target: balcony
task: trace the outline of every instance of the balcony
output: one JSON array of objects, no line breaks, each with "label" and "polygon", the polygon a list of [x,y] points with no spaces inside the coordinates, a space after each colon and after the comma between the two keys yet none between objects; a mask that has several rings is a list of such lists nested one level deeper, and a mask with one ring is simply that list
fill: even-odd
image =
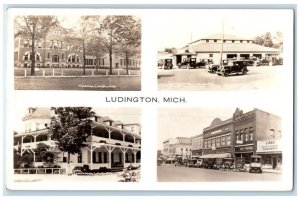
[{"label": "balcony", "polygon": [[95,136],[92,136],[92,139],[89,138],[88,142],[99,143],[113,144],[112,145],[120,144],[120,146],[129,147],[139,148],[141,145],[137,143],[134,143],[123,141],[112,139]]},{"label": "balcony", "polygon": [[23,149],[33,149],[37,147],[37,144],[42,143],[43,143],[50,146],[51,147],[55,147],[56,145],[54,141],[48,140],[50,141],[43,141],[35,142],[27,143],[23,143],[22,148]]}]

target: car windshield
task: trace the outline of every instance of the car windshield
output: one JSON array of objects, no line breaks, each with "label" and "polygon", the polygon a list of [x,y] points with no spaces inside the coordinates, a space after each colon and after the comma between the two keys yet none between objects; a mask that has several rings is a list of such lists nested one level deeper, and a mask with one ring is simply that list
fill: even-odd
[{"label": "car windshield", "polygon": [[260,158],[252,158],[252,162],[255,163],[260,163]]}]

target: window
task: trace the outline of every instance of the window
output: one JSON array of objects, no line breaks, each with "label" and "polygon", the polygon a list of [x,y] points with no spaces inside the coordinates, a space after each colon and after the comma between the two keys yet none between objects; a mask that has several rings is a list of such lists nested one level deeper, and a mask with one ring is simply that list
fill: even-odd
[{"label": "window", "polygon": [[220,139],[222,138],[218,137],[216,139],[216,147],[219,147],[220,145],[220,141],[221,143]]},{"label": "window", "polygon": [[48,53],[47,56],[48,60],[50,57],[50,53]]},{"label": "window", "polygon": [[122,67],[123,63],[123,59],[120,59],[120,64]]},{"label": "window", "polygon": [[53,46],[56,50],[58,47],[58,42],[59,41],[55,40],[53,42]]},{"label": "window", "polygon": [[62,59],[64,59],[64,54],[62,54]]},{"label": "window", "polygon": [[226,143],[227,145],[231,145],[231,135],[229,134],[227,135],[226,136],[226,140],[227,142]]},{"label": "window", "polygon": [[24,60],[27,61],[28,61],[28,54],[25,54]]},{"label": "window", "polygon": [[221,137],[221,146],[225,146],[226,142],[226,137],[227,136],[223,135]]},{"label": "window", "polygon": [[241,141],[244,141],[244,134],[241,133],[240,138]]},{"label": "window", "polygon": [[249,129],[249,141],[252,141],[253,139],[253,130],[251,126]]},{"label": "window", "polygon": [[77,63],[79,63],[79,56],[77,56]]},{"label": "window", "polygon": [[67,158],[64,154],[63,156],[63,162],[66,163],[67,162]]},{"label": "window", "polygon": [[216,146],[215,141],[217,139],[213,138],[212,141],[212,146]]},{"label": "window", "polygon": [[186,148],[186,151],[188,151],[188,148]]},{"label": "window", "polygon": [[59,62],[59,56],[58,55],[54,55],[52,61],[52,62],[57,63]]},{"label": "window", "polygon": [[208,148],[208,143],[206,139],[204,141],[204,148]]},{"label": "window", "polygon": [[245,133],[245,141],[248,141],[248,133]]}]

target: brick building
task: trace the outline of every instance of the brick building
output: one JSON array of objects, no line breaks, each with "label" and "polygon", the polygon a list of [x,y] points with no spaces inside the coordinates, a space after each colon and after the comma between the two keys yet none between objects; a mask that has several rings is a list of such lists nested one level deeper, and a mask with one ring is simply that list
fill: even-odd
[{"label": "brick building", "polygon": [[[67,29],[61,26],[57,26],[50,31],[43,40],[35,43],[36,51],[35,59],[37,68],[42,67],[46,67],[53,68],[51,67],[62,68],[66,67],[71,68],[78,68],[82,67],[84,63],[82,47],[78,44],[73,43],[66,38],[74,36],[72,29]],[[31,41],[27,40],[17,37],[14,42],[14,67],[30,67],[32,58],[31,47]],[[98,56],[98,60],[94,53],[86,54],[85,65],[88,68],[95,68],[97,65],[97,61],[99,67],[108,68],[109,66],[109,56],[106,52]],[[119,52],[112,54],[112,64],[113,68],[126,68],[125,56]],[[138,47],[135,54],[129,57],[128,64],[130,68],[140,68],[140,59],[141,55],[140,51],[140,47]]]}]

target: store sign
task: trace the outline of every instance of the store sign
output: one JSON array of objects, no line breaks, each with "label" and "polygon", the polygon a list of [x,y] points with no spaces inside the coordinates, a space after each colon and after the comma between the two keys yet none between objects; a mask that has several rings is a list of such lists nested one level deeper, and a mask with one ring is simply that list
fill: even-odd
[{"label": "store sign", "polygon": [[281,140],[268,140],[264,141],[257,141],[257,153],[271,152],[275,152],[282,151],[281,142]]},{"label": "store sign", "polygon": [[236,144],[243,144],[243,140],[236,140]]},{"label": "store sign", "polygon": [[249,145],[249,146],[236,147],[235,150],[237,152],[244,152],[253,151],[254,150],[254,146],[253,145]]},{"label": "store sign", "polygon": [[210,133],[213,134],[221,133],[222,130],[220,128],[219,130],[213,131]]}]

